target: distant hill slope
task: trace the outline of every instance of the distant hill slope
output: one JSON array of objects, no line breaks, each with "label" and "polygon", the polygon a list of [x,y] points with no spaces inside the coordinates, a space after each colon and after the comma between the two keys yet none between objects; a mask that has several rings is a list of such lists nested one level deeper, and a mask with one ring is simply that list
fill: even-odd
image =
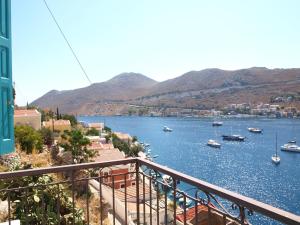
[{"label": "distant hill slope", "polygon": [[258,67],[231,71],[216,69],[207,69],[199,71],[193,71],[186,73],[179,77],[161,82],[157,82],[141,74],[129,73],[121,74],[105,82],[94,84],[84,88],[67,91],[51,91],[46,94],[32,103],[33,104],[43,108],[54,108],[59,107],[63,112],[85,114],[114,114],[126,112],[129,104],[159,107],[181,107],[204,108],[221,107],[226,104],[231,103],[250,102],[254,103],[260,101],[268,102],[271,96],[300,91],[300,69],[270,69]]},{"label": "distant hill slope", "polygon": [[63,91],[59,91],[53,90],[47,93],[30,104],[38,106],[42,108],[50,108],[54,109],[58,106],[63,113],[81,113],[85,112],[89,113],[93,113],[93,108],[96,105],[103,104],[106,102],[115,102],[127,100],[141,96],[145,94],[147,90],[157,83],[156,81],[145,76],[141,74],[133,73],[123,73],[105,82],[97,83],[91,85],[87,87],[73,90]]}]

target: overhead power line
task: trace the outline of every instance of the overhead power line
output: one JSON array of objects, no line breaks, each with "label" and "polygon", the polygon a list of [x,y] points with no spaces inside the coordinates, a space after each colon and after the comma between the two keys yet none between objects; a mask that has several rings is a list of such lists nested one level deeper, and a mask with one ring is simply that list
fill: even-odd
[{"label": "overhead power line", "polygon": [[47,0],[43,0],[44,3],[50,14],[52,18],[59,30],[61,34],[68,46],[73,55],[82,71],[85,76],[86,79],[88,80],[89,84],[93,84],[92,83],[86,71],[81,63],[74,50],[64,33],[62,29],[58,23],[52,11],[48,5],[46,1]]}]

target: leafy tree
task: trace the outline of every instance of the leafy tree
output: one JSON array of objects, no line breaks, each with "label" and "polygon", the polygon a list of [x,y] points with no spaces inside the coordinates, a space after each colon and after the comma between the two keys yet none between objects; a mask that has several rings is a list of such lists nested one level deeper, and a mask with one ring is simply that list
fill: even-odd
[{"label": "leafy tree", "polygon": [[64,131],[64,132],[61,136],[61,142],[58,144],[66,150],[64,151],[70,151],[72,154],[73,159],[73,163],[79,163],[88,162],[89,158],[94,156],[96,152],[87,149],[87,145],[91,144],[90,143],[89,139],[85,138],[84,136],[80,130],[73,130],[71,131]]},{"label": "leafy tree", "polygon": [[24,151],[28,154],[32,153],[33,149],[35,149],[39,151],[40,152],[42,152],[43,146],[43,142],[41,134],[33,129],[32,127],[24,125],[20,125],[22,126],[16,126],[15,129],[15,138],[16,142],[20,145],[22,151]]},{"label": "leafy tree", "polygon": [[134,142],[138,141],[138,140],[137,136],[133,136],[132,139],[133,144]]},{"label": "leafy tree", "polygon": [[105,132],[110,133],[112,132],[111,128],[110,128],[106,126],[105,125],[104,130]]},{"label": "leafy tree", "polygon": [[120,139],[114,134],[112,134],[112,139],[114,147],[119,149],[119,150],[124,152],[126,155],[127,156],[135,157],[138,156],[138,152],[143,150],[142,149],[141,146],[131,146],[126,142],[125,142]]},{"label": "leafy tree", "polygon": [[53,144],[54,140],[54,135],[52,131],[48,128],[43,127],[40,131],[39,129],[39,133],[41,134],[43,141],[43,143],[49,147]]},{"label": "leafy tree", "polygon": [[144,150],[143,149],[140,145],[133,145],[135,146],[131,146],[130,149],[129,154],[127,156],[133,157],[137,157],[139,152]]},{"label": "leafy tree", "polygon": [[86,133],[87,136],[99,136],[99,131],[97,129],[93,128],[89,129]]},{"label": "leafy tree", "polygon": [[61,116],[61,119],[68,120],[69,120],[72,126],[78,125],[76,124],[78,123],[76,117],[73,115],[72,115],[65,114]]}]

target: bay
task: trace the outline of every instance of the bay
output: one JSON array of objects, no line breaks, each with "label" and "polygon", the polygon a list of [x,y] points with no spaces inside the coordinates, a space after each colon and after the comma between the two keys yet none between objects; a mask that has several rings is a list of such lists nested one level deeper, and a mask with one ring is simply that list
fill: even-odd
[{"label": "bay", "polygon": [[[86,116],[84,117],[78,117],[78,120],[89,122],[103,122],[115,131],[119,131],[131,134],[137,136],[139,140],[151,144],[152,155],[159,155],[155,162],[224,188],[258,200],[299,215],[300,215],[300,154],[280,151],[280,146],[286,143],[290,140],[295,139],[300,143],[300,120],[294,119],[270,119],[262,118],[240,119],[235,118],[223,120],[224,124],[220,127],[212,127],[212,119],[185,118],[137,117],[118,117]],[[221,135],[225,134],[239,134],[247,137],[245,142],[229,142],[223,141]],[[278,165],[274,165],[271,160],[271,156],[275,153],[275,135],[276,131],[278,135],[278,151],[282,162]],[[209,139],[215,139],[222,145],[221,149],[214,149],[205,145]],[[258,127],[263,129],[263,134],[255,134],[251,133],[246,129],[249,127]],[[162,132],[162,126],[167,126],[173,129],[173,132]]]}]

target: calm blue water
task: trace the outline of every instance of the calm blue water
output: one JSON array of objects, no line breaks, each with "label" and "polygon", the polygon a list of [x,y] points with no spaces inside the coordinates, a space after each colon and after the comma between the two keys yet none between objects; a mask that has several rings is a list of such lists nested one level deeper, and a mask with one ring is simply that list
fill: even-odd
[{"label": "calm blue water", "polygon": [[[105,123],[114,130],[129,133],[137,136],[139,140],[151,144],[152,155],[160,155],[155,161],[161,164],[203,180],[230,190],[261,201],[294,213],[300,215],[300,154],[278,151],[282,162],[277,166],[271,162],[271,157],[275,150],[275,132],[278,132],[278,148],[289,140],[296,139],[300,144],[300,120],[292,119],[226,119],[222,127],[212,127],[210,119],[174,118],[128,117],[79,117],[79,120],[90,122],[100,121]],[[223,134],[240,134],[247,137],[246,141],[242,143],[232,142],[223,142],[221,136]],[[206,146],[208,139],[217,139],[222,145],[220,150],[210,148]],[[247,127],[258,127],[264,130],[264,134],[253,134],[248,132]],[[168,126],[174,130],[170,133],[161,131],[163,126]],[[271,224],[271,222],[262,222],[265,224]]]}]

